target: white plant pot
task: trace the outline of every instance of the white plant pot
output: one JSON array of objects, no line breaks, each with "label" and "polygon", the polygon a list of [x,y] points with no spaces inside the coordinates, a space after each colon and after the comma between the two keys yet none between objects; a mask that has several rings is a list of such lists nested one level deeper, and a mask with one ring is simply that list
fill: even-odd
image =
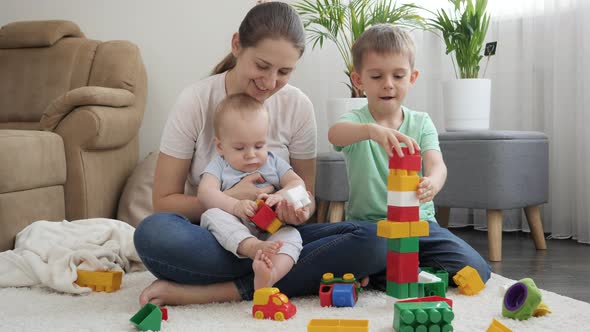
[{"label": "white plant pot", "polygon": [[326,105],[326,112],[328,123],[328,128],[338,121],[341,115],[350,111],[364,107],[367,103],[367,98],[332,98],[327,100]]},{"label": "white plant pot", "polygon": [[445,127],[446,131],[477,130],[487,130],[490,126],[491,81],[490,79],[459,79],[448,81],[443,83],[443,95]]}]

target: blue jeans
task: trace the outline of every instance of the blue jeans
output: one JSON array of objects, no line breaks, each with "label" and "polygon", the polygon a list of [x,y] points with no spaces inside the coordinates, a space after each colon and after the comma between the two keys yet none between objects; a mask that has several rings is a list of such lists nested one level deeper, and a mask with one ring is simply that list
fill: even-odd
[{"label": "blue jeans", "polygon": [[[210,284],[230,281],[234,281],[243,300],[251,300],[253,296],[253,276],[251,259],[240,259],[222,247],[210,232],[179,215],[170,213],[159,213],[147,217],[137,226],[134,236],[134,242],[138,253],[148,270],[158,278],[172,281],[183,284]],[[376,223],[359,221],[328,224],[308,224],[297,227],[303,240],[303,248],[298,262],[288,274],[275,285],[290,297],[317,294],[322,274],[326,272],[333,272],[336,276],[351,272],[358,278],[375,275],[383,275],[385,267],[387,246],[385,240],[376,236]],[[490,267],[477,252],[466,243],[435,223],[431,223],[431,236],[420,241],[420,255],[421,265],[445,268],[451,275],[466,265],[470,265],[478,270],[485,282],[490,277]]]}]

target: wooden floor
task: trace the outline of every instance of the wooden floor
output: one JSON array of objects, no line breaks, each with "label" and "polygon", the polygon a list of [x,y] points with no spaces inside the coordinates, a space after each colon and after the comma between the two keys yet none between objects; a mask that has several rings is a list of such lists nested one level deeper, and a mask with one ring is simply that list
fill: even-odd
[{"label": "wooden floor", "polygon": [[[583,301],[590,302],[590,245],[580,244],[573,240],[547,240],[547,250],[536,251],[532,239],[528,234],[520,232],[504,232],[502,251],[503,261],[490,263],[494,272],[509,278],[516,280],[527,277],[531,277],[540,288]],[[488,251],[487,232],[477,231],[470,227],[450,228],[451,231],[462,238],[472,246],[484,257],[488,258]]]}]

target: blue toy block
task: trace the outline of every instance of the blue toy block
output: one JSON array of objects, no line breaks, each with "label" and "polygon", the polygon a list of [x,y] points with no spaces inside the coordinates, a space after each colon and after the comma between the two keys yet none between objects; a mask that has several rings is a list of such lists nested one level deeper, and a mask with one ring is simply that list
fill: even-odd
[{"label": "blue toy block", "polygon": [[338,307],[353,307],[355,304],[355,300],[354,296],[355,286],[354,284],[335,284],[333,288],[332,293],[333,306]]}]

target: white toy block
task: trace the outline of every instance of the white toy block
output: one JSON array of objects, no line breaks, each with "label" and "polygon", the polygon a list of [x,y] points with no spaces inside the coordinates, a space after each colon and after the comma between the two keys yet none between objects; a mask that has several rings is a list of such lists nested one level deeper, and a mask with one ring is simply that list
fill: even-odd
[{"label": "white toy block", "polygon": [[416,206],[420,206],[419,200],[417,196],[415,191],[409,191],[405,192],[401,191],[388,191],[387,202],[388,206],[409,207]]},{"label": "white toy block", "polygon": [[283,194],[286,200],[293,204],[295,209],[301,208],[311,204],[308,193],[302,185],[295,187],[288,190]]},{"label": "white toy block", "polygon": [[425,271],[421,271],[418,276],[418,282],[421,283],[432,283],[441,281],[441,279],[435,275],[432,274]]}]

